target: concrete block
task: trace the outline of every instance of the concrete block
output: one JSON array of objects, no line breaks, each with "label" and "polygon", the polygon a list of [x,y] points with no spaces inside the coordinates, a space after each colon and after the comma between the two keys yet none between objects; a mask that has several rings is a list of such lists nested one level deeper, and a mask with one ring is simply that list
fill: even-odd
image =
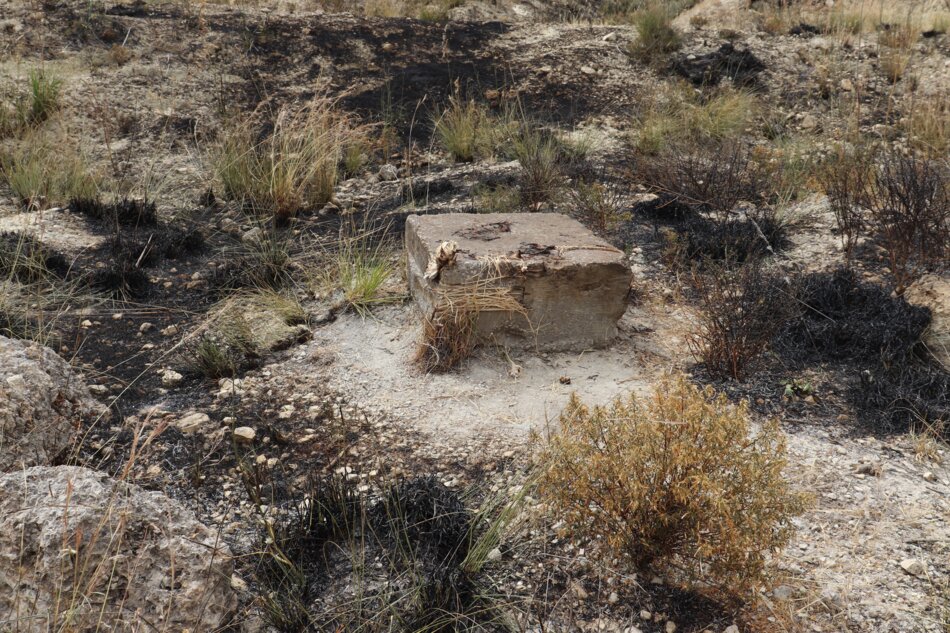
[{"label": "concrete block", "polygon": [[618,321],[624,312],[632,275],[622,252],[596,236],[578,222],[561,214],[538,213],[512,214],[447,214],[411,216],[407,219],[405,239],[408,258],[408,277],[411,294],[424,315],[429,315],[450,296],[465,293],[468,288],[500,288],[516,299],[522,310],[480,310],[476,318],[477,337],[516,347],[534,347],[544,350],[576,350],[605,346],[616,334]]}]

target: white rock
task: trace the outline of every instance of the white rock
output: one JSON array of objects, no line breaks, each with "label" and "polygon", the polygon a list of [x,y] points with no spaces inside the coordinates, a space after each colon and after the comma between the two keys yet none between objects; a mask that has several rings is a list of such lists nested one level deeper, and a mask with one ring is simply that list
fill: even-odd
[{"label": "white rock", "polygon": [[207,425],[210,421],[210,417],[206,414],[201,412],[189,412],[176,421],[175,425],[182,433],[191,433],[196,431]]},{"label": "white rock", "polygon": [[256,432],[253,428],[245,426],[235,428],[233,434],[236,441],[247,443],[253,442],[256,436]]},{"label": "white rock", "polygon": [[183,380],[182,374],[170,369],[163,371],[161,378],[161,383],[163,387],[170,388],[176,387],[182,384]]},{"label": "white rock", "polygon": [[255,243],[261,241],[263,234],[263,230],[259,227],[255,227],[242,234],[241,241],[246,244],[250,244]]},{"label": "white rock", "polygon": [[0,472],[47,464],[71,445],[82,415],[104,414],[102,406],[95,402],[81,379],[66,361],[50,349],[36,343],[0,337]]},{"label": "white rock", "polygon": [[926,576],[927,570],[926,565],[918,559],[909,558],[900,562],[901,568],[908,574],[918,577]]},{"label": "white rock", "polygon": [[398,171],[395,165],[389,164],[388,163],[381,166],[378,172],[379,178],[384,181],[392,181],[398,179]]}]

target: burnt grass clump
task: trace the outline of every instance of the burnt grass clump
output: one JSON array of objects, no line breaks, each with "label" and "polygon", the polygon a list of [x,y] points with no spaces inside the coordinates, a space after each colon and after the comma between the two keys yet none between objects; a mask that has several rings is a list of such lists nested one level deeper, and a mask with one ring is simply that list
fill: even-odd
[{"label": "burnt grass clump", "polygon": [[135,299],[142,299],[146,297],[151,287],[151,283],[145,271],[133,262],[119,260],[104,268],[94,271],[89,278],[89,284],[93,289],[107,294],[113,298],[122,300]]},{"label": "burnt grass clump", "polygon": [[802,309],[799,318],[791,322],[779,341],[779,348],[785,357],[807,362],[825,362],[838,360],[877,361],[890,365],[907,359],[931,319],[929,310],[909,304],[903,298],[895,297],[884,287],[860,281],[853,270],[840,268],[831,272],[816,273],[804,276],[800,283],[797,298]]},{"label": "burnt grass clump", "polygon": [[147,296],[151,287],[151,283],[145,269],[156,267],[164,261],[201,253],[205,250],[206,241],[203,233],[195,227],[179,227],[157,224],[152,230],[145,232],[140,229],[123,231],[115,226],[110,240],[100,256],[107,264],[93,271],[87,278],[89,286],[116,299],[141,299]]},{"label": "burnt grass clump", "polygon": [[757,81],[758,75],[766,69],[765,64],[749,50],[736,48],[731,42],[727,42],[714,51],[699,55],[684,55],[675,60],[672,65],[673,71],[697,87],[718,85],[724,78],[729,78],[736,86],[753,86]]},{"label": "burnt grass clump", "polygon": [[29,284],[53,278],[65,279],[70,271],[71,265],[66,256],[44,244],[35,238],[15,232],[0,232],[0,279],[14,279],[20,283]]},{"label": "burnt grass clump", "polygon": [[757,213],[757,218],[738,218],[723,220],[694,217],[677,228],[678,237],[682,248],[681,256],[690,261],[700,263],[706,261],[727,262],[731,264],[740,264],[767,256],[775,252],[787,248],[790,243],[787,225],[770,212]]},{"label": "burnt grass clump", "polygon": [[84,199],[72,199],[67,206],[69,210],[99,223],[129,227],[157,226],[158,222],[157,208],[154,201],[125,198],[111,203],[104,203],[97,199]]},{"label": "burnt grass clump", "polygon": [[697,217],[694,210],[675,196],[667,193],[660,193],[654,197],[637,202],[632,209],[632,217],[645,219],[653,222],[655,226],[661,224],[673,224]]},{"label": "burnt grass clump", "polygon": [[[340,476],[312,478],[293,500],[287,513],[261,534],[263,554],[254,575],[265,601],[264,612],[269,624],[282,631],[310,631],[315,624],[331,625],[331,631],[370,627],[376,618],[400,622],[404,630],[446,631],[471,629],[470,625],[484,620],[490,611],[483,603],[476,574],[465,567],[476,522],[458,495],[430,475],[398,481],[377,495],[361,492]],[[359,580],[360,584],[377,587],[360,598],[360,603],[334,607],[333,580],[348,567],[353,574],[374,575]],[[250,487],[252,499],[260,488],[256,484]],[[370,560],[381,561],[381,566],[365,564]]]},{"label": "burnt grass clump", "polygon": [[920,336],[931,322],[930,310],[910,304],[901,297],[895,297],[884,287],[860,281],[852,270],[842,268],[835,271],[808,275],[801,280],[797,295],[801,311],[777,338],[776,349],[785,359],[801,364],[835,364],[845,366],[851,378],[849,395],[862,421],[881,432],[898,432],[922,422],[939,429],[942,422],[950,421],[950,374],[919,347]]},{"label": "burnt grass clump", "polygon": [[206,242],[203,233],[195,227],[187,228],[168,226],[141,236],[125,237],[120,234],[114,235],[110,242],[110,249],[113,257],[117,260],[125,260],[142,267],[153,267],[158,265],[164,260],[175,260],[182,257],[200,254],[205,250]]}]

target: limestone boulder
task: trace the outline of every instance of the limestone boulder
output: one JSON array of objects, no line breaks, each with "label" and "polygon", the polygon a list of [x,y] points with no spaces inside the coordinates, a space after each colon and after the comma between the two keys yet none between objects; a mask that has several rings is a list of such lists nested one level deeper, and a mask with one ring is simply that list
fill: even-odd
[{"label": "limestone boulder", "polygon": [[35,467],[0,476],[0,618],[8,629],[24,632],[59,630],[86,631],[214,631],[227,624],[236,606],[236,595],[231,587],[232,557],[216,532],[200,523],[193,513],[165,495],[115,480],[104,473],[80,467]]},{"label": "limestone boulder", "polygon": [[950,277],[933,274],[928,274],[919,279],[906,290],[903,296],[910,303],[930,309],[932,317],[930,327],[923,334],[922,341],[927,347],[935,359],[950,371]]},{"label": "limestone boulder", "polygon": [[101,413],[103,408],[92,399],[82,379],[67,362],[50,349],[34,342],[0,337],[0,472],[37,465],[45,465],[68,449],[75,437],[82,416]]},{"label": "limestone boulder", "polygon": [[461,305],[476,297],[475,332],[480,338],[515,347],[532,347],[544,350],[579,350],[607,345],[617,332],[617,322],[624,313],[632,275],[622,252],[598,237],[576,221],[562,214],[445,214],[408,217],[406,226],[407,276],[414,301],[426,316],[446,304]]}]

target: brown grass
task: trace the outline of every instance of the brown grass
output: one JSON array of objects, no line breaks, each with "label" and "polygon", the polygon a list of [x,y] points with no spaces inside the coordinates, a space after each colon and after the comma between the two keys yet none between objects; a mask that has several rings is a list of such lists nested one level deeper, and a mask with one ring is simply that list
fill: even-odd
[{"label": "brown grass", "polygon": [[504,278],[498,274],[488,274],[482,280],[469,284],[441,290],[440,302],[424,319],[421,339],[414,361],[427,372],[443,372],[453,369],[470,356],[479,342],[476,335],[476,324],[480,314],[494,312],[526,316],[526,310],[511,293],[509,289],[500,284]]}]

